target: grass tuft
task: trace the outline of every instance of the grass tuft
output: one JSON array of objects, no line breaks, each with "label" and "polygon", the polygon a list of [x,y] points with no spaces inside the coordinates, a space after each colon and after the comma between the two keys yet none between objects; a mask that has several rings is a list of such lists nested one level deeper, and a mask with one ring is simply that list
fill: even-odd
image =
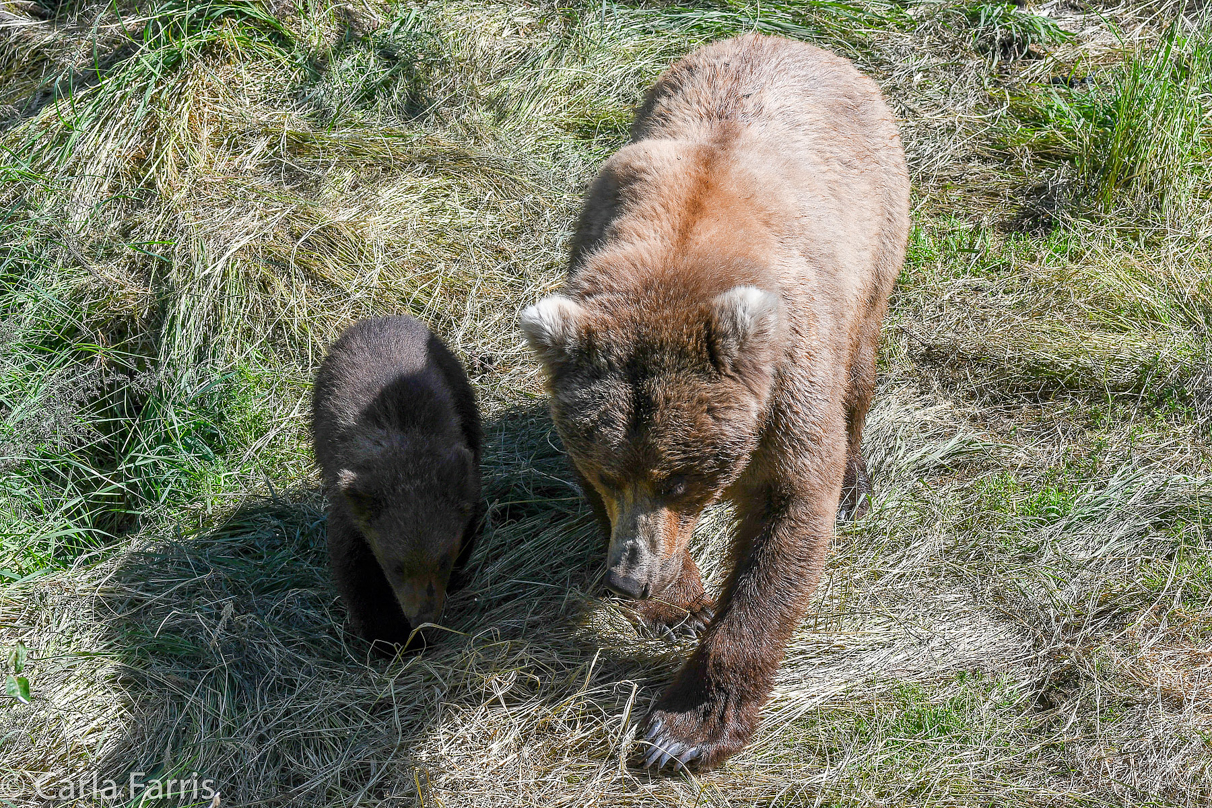
[{"label": "grass tuft", "polygon": [[1169,24],[1157,43],[1132,45],[1126,61],[1084,77],[1071,92],[1054,89],[1039,100],[1038,119],[1024,131],[1027,146],[1072,161],[1078,181],[1096,208],[1127,227],[1158,221],[1167,228],[1200,238],[1206,235],[1206,186],[1210,158],[1209,120],[1212,115],[1212,44],[1204,18],[1189,22],[1180,17]]}]

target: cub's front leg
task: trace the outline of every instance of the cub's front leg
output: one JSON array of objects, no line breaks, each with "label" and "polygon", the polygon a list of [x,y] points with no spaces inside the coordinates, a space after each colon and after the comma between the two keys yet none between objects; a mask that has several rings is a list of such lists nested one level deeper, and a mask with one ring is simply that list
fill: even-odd
[{"label": "cub's front leg", "polygon": [[707,629],[698,647],[649,713],[641,736],[650,744],[643,752],[642,765],[660,768],[672,762],[678,769],[691,762],[700,768],[711,768],[739,751],[750,739],[759,722],[761,709],[769,695],[787,643],[801,620],[821,574],[841,488],[836,484],[828,494],[815,496],[768,490],[737,504],[743,514],[737,538],[736,568],[719,604],[714,622]]},{"label": "cub's front leg", "polygon": [[330,509],[327,525],[327,540],[330,563],[336,585],[347,607],[350,630],[369,641],[378,655],[392,657],[397,652],[395,646],[405,646],[411,635],[411,627],[396,599],[395,595],[371,549],[343,505],[337,500]]}]

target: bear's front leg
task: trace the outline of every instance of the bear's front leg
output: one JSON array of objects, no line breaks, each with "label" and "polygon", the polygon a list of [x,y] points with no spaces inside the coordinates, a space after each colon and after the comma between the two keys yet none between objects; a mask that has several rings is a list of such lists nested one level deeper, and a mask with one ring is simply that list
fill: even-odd
[{"label": "bear's front leg", "polygon": [[649,744],[641,763],[659,768],[671,762],[679,768],[692,761],[699,768],[711,768],[741,750],[758,725],[761,708],[769,696],[785,647],[807,608],[808,600],[820,577],[840,493],[840,485],[827,494],[809,498],[781,497],[774,492],[747,501],[764,503],[745,510],[737,538],[736,569],[719,602],[715,621],[710,625],[694,653],[648,715],[642,736]]},{"label": "bear's front leg", "polygon": [[685,548],[682,552],[682,565],[680,574],[672,583],[648,599],[631,601],[627,607],[634,617],[636,623],[646,628],[673,638],[679,636],[699,636],[710,623],[714,615],[714,604],[704,590],[699,569]]}]

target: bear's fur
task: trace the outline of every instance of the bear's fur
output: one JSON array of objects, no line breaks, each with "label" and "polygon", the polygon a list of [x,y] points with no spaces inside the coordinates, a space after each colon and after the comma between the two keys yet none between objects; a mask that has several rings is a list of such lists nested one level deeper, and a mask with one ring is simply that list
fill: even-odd
[{"label": "bear's fur", "polygon": [[[889,295],[902,263],[907,238],[909,181],[897,127],[876,86],[842,57],[781,38],[751,35],[701,48],[670,68],[651,90],[633,126],[631,142],[608,160],[589,190],[575,239],[565,289],[522,312],[521,327],[546,368],[554,422],[609,537],[607,584],[615,591],[638,599],[637,614],[652,626],[707,625],[697,648],[646,718],[647,765],[715,765],[744,746],[757,724],[787,642],[808,608],[839,513],[862,515],[870,485],[859,445],[874,385],[876,349]],[[715,605],[708,599],[686,545],[702,510],[720,498],[734,502],[739,520],[731,554],[731,572]]]},{"label": "bear's fur", "polygon": [[331,347],[315,379],[312,420],[316,454],[330,501],[327,535],[332,574],[348,609],[350,628],[388,655],[394,651],[389,645],[406,645],[414,626],[439,619],[452,573],[463,565],[471,550],[479,518],[481,427],[472,389],[458,360],[422,323],[406,315],[365,319],[350,326]]}]

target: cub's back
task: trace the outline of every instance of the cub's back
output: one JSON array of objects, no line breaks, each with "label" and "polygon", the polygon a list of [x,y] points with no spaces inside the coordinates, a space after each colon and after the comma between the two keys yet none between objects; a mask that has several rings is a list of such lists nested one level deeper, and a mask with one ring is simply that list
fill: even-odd
[{"label": "cub's back", "polygon": [[424,324],[406,314],[360,320],[348,328],[331,347],[316,377],[313,395],[312,423],[318,461],[324,471],[326,482],[359,451],[359,445],[381,433],[420,431],[433,434],[448,433],[466,443],[478,463],[481,443],[480,426],[472,390],[458,359]]}]

